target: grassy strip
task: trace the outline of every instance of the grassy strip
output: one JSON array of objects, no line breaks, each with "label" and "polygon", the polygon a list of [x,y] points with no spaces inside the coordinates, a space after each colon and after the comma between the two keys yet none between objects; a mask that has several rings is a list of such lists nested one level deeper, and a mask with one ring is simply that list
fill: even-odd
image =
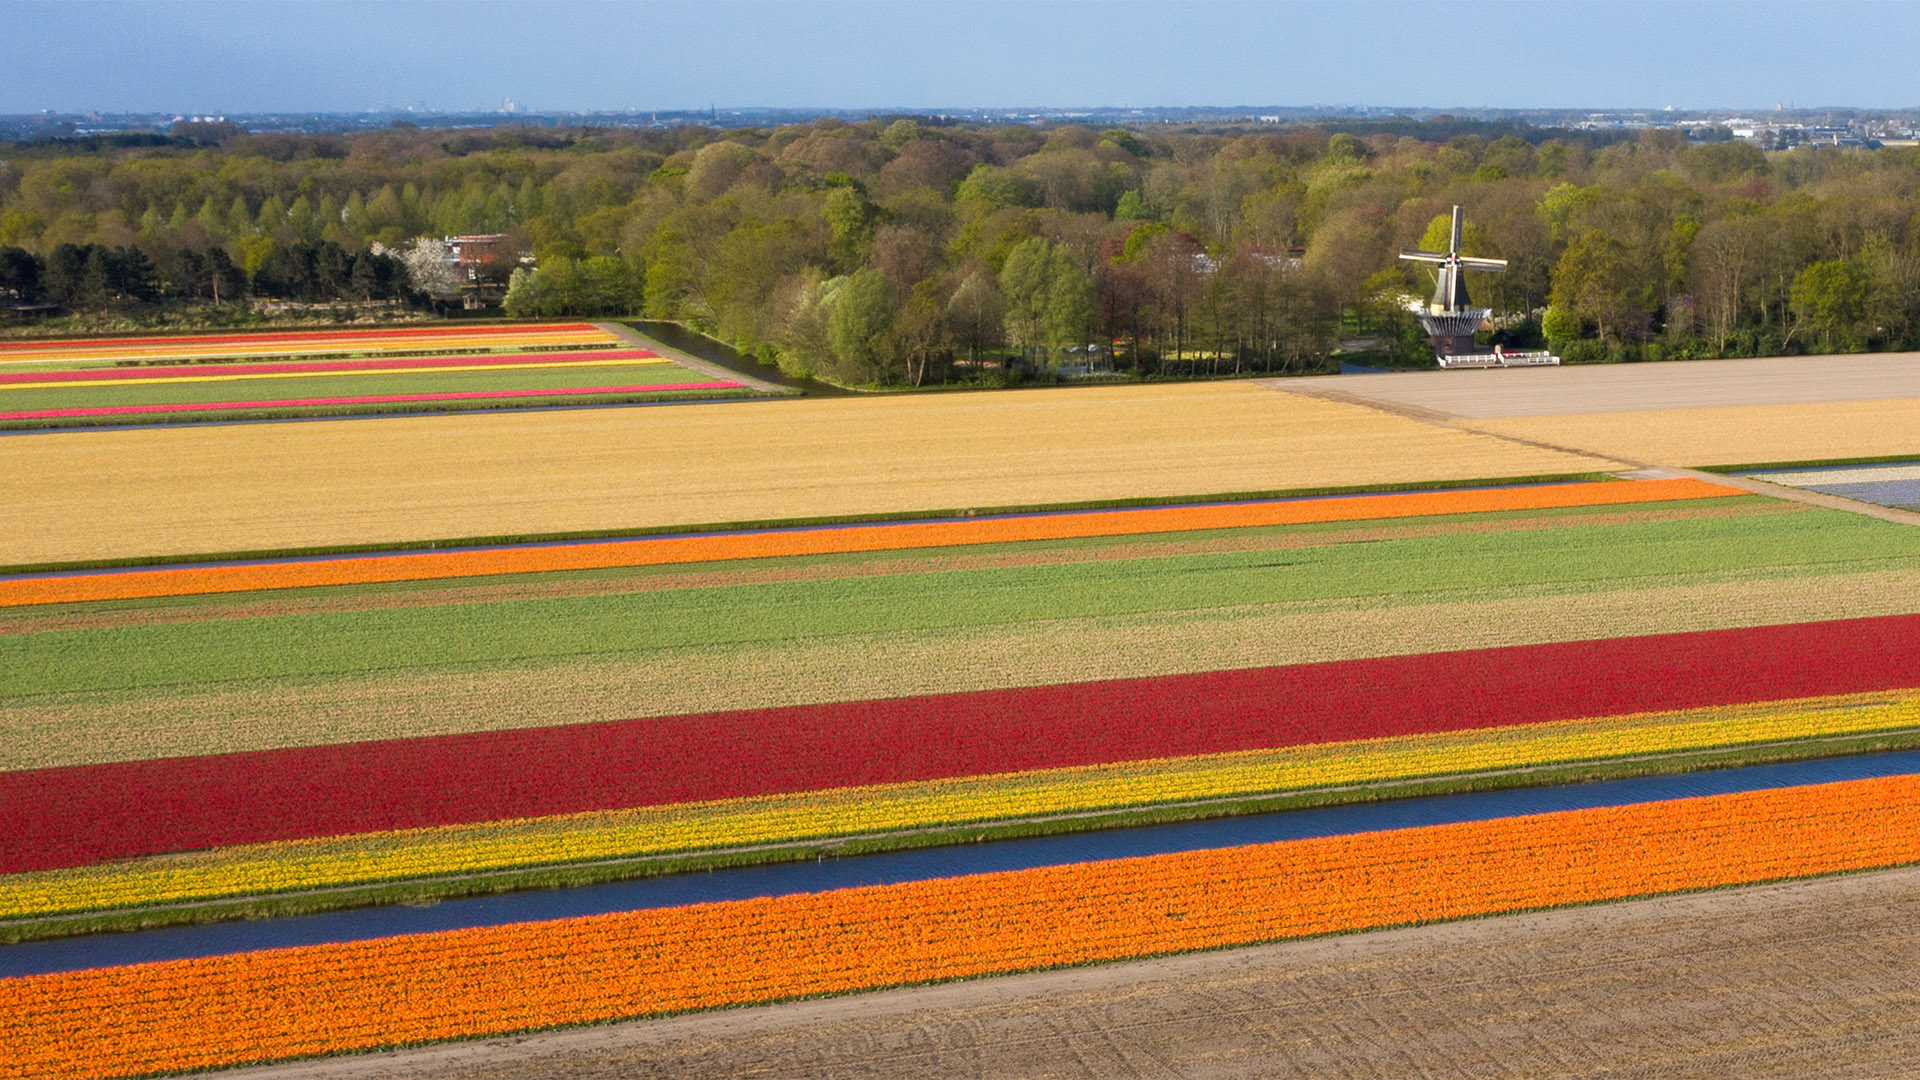
[{"label": "grassy strip", "polygon": [[[540,533],[492,535],[379,543],[253,550],[96,560],[80,560],[0,566],[0,575],[25,574],[282,558],[296,558],[575,541],[948,519],[969,517],[1255,501],[1291,498],[1326,497],[1418,491],[1454,490],[1566,483],[1619,481],[1612,473],[1586,472],[1461,480],[1316,487],[1259,491],[864,514]],[[102,418],[103,422],[125,425],[125,418]]]},{"label": "grassy strip", "polygon": [[446,900],[529,889],[568,887],[729,868],[1214,819],[1251,814],[1357,804],[1416,797],[1549,786],[1914,749],[1920,749],[1920,731],[1910,729],[1836,738],[1832,737],[1426,778],[1156,806],[1133,807],[1003,822],[987,822],[872,835],[850,835],[754,847],[428,878],[379,885],[355,886],[0,923],[0,944],[246,919],[267,919],[391,904],[429,905]]},{"label": "grassy strip", "polygon": [[1732,475],[1760,471],[1777,471],[1865,465],[1898,464],[1920,462],[1920,452],[1895,455],[1775,462],[1697,466],[1689,466],[1697,471],[1721,475]]},{"label": "grassy strip", "polygon": [[485,663],[542,664],[572,657],[821,640],[849,635],[1001,628],[1051,620],[1245,608],[1249,605],[1431,595],[1441,591],[1555,588],[1583,592],[1620,582],[1825,565],[1904,565],[1915,556],[1902,527],[1832,510],[1804,514],[1629,523],[1554,532],[1495,532],[1289,549],[1280,557],[1261,551],[791,581],[432,606],[291,614],[251,619],[62,630],[0,637],[0,697],[226,683],[238,679],[286,679]]}]

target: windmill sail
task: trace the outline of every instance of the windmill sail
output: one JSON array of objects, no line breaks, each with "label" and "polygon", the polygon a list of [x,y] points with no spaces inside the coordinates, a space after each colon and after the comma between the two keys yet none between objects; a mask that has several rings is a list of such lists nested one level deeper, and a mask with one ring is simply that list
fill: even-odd
[{"label": "windmill sail", "polygon": [[1473,305],[1467,290],[1464,270],[1503,272],[1507,267],[1507,260],[1464,256],[1460,254],[1464,223],[1463,208],[1457,205],[1453,207],[1448,251],[1444,253],[1402,249],[1399,259],[1437,266],[1434,296],[1418,315],[1442,367],[1526,366],[1559,362],[1558,358],[1545,353],[1507,354],[1497,349],[1491,353],[1478,353],[1472,336],[1491,311]]}]

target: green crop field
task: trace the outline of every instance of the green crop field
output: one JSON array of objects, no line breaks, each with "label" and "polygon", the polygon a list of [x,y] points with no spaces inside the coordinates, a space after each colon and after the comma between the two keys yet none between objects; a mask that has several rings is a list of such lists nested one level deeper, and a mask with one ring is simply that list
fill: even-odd
[{"label": "green crop field", "polygon": [[[159,745],[174,753],[527,725],[916,692],[936,683],[1046,682],[1426,650],[1434,641],[1485,644],[1614,634],[1628,613],[1649,629],[1691,629],[1764,619],[1783,603],[1816,610],[1831,590],[1903,582],[1920,573],[1920,554],[1904,527],[1852,515],[1739,496],[1704,506],[1679,504],[1447,517],[1340,527],[1319,525],[726,563],[73,605],[0,614],[0,723],[11,768],[137,756]],[[1900,589],[1889,587],[1887,605],[1905,610]]]}]

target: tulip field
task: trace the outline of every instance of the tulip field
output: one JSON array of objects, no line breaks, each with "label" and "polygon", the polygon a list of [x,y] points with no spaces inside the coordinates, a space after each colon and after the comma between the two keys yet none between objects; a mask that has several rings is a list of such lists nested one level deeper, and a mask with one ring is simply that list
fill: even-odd
[{"label": "tulip field", "polygon": [[0,1076],[111,1077],[276,1059],[1169,952],[1859,869],[1920,860],[1920,782],[1901,777],[1093,863],[819,893],[257,952],[0,980],[0,1027],[12,1052],[0,1065]]},{"label": "tulip field", "polygon": [[[1906,525],[1689,479],[1604,480],[645,535],[609,539],[0,574],[0,941],[344,906],[362,889],[446,899],[583,872],[598,880],[875,850],[1229,816],[1920,747],[1920,546]],[[127,1076],[328,1054],[1920,863],[1920,776],[1893,775],[1124,857],[670,906],[9,976],[0,951],[0,1076]]]},{"label": "tulip field", "polygon": [[744,384],[695,372],[647,349],[628,347],[613,334],[587,323],[437,327],[0,342],[0,430],[13,429],[431,411],[653,400],[743,393]]}]

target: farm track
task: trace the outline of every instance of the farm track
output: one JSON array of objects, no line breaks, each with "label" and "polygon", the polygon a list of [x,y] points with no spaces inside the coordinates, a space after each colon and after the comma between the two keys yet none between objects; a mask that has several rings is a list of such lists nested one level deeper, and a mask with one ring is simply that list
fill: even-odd
[{"label": "farm track", "polygon": [[620,323],[608,321],[591,323],[594,327],[612,336],[618,341],[631,347],[644,349],[671,360],[676,364],[719,380],[741,383],[756,391],[786,395],[794,393],[790,389],[702,359],[682,350],[676,349]]},{"label": "farm track", "polygon": [[1920,991],[1910,974],[1920,963],[1920,868],[1904,868],[1030,974],[236,1071],[235,1080],[398,1080],[792,1076],[889,1077],[1517,1077],[1588,1075],[1691,1077],[1905,1077],[1920,1054]]}]

